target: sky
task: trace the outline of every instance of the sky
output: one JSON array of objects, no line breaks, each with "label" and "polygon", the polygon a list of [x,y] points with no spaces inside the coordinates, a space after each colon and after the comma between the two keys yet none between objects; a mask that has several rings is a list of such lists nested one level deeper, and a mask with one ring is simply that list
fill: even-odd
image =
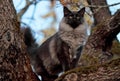
[{"label": "sky", "polygon": [[[36,7],[33,5],[32,4],[24,15],[23,14],[22,21],[24,22],[28,24],[29,24],[29,26],[34,30],[32,31],[39,32],[37,31],[45,29],[49,27],[50,27],[50,25],[53,19],[50,17],[51,18],[47,18],[45,19],[41,17],[43,16],[49,12],[50,11],[49,6],[50,6],[49,1],[50,0],[41,0],[36,6]],[[63,16],[62,5],[61,6],[59,2],[57,2],[54,9],[56,13],[57,17],[56,26],[55,24],[56,28],[57,29],[58,29],[60,20],[61,20]],[[16,8],[19,13],[19,10],[23,8],[25,4],[24,0],[13,0],[15,8]],[[113,15],[117,10],[118,9],[120,9],[120,5],[116,5],[118,6],[114,6],[110,7],[110,10]],[[43,35],[41,33],[37,33],[36,35],[35,33],[35,39],[36,37],[38,41],[43,38]],[[107,0],[108,4],[112,4],[115,3],[120,2],[120,0]],[[118,37],[119,41],[120,39],[120,34],[116,36]],[[32,19],[34,20],[30,20],[31,16],[35,17]],[[32,12],[36,13],[34,14],[34,16]]]}]

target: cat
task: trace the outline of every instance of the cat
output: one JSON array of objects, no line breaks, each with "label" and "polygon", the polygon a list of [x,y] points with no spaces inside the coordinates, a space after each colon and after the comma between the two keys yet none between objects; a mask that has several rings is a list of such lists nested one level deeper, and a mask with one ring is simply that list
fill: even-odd
[{"label": "cat", "polygon": [[37,74],[42,76],[42,81],[53,81],[57,78],[59,73],[76,67],[77,65],[77,63],[81,53],[79,52],[81,52],[84,45],[87,40],[88,35],[87,34],[87,25],[84,20],[85,7],[80,10],[75,12],[71,11],[66,7],[64,7],[64,16],[60,23],[58,32],[56,33],[45,41],[42,45],[38,46],[36,45],[33,37],[29,28],[27,28],[24,35],[25,39],[25,44],[27,45],[28,51],[31,57],[31,62]]},{"label": "cat", "polygon": [[85,9],[86,8],[83,8],[77,12],[72,12],[66,7],[64,7],[64,16],[61,22],[60,23],[58,34],[60,39],[62,39],[60,40],[68,45],[66,46],[70,46],[66,49],[67,51],[65,52],[69,52],[67,54],[69,55],[64,54],[62,55],[66,55],[69,60],[65,61],[66,59],[59,58],[62,59],[61,62],[62,60],[64,65],[63,66],[65,70],[65,71],[69,69],[74,68],[77,64],[78,60],[80,56],[81,51],[87,40],[88,36],[87,32],[88,26],[84,19]]}]

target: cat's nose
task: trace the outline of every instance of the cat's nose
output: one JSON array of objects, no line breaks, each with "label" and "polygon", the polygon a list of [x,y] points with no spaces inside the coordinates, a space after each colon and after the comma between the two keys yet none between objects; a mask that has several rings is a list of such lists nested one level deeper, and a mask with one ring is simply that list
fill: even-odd
[{"label": "cat's nose", "polygon": [[73,21],[76,21],[76,18],[73,18]]},{"label": "cat's nose", "polygon": [[74,19],[76,16],[77,15],[73,15]]}]

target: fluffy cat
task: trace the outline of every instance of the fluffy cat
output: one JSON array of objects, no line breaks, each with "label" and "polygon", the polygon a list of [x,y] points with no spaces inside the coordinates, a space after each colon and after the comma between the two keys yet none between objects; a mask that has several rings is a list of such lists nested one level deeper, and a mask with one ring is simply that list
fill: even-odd
[{"label": "fluffy cat", "polygon": [[53,81],[57,78],[59,73],[63,71],[67,71],[68,70],[76,67],[77,63],[81,53],[83,45],[84,45],[86,41],[88,36],[87,33],[87,25],[84,20],[84,18],[85,8],[83,8],[77,12],[73,12],[71,11],[66,7],[64,7],[64,16],[61,22],[60,21],[59,31],[44,42],[41,46],[37,47],[34,40],[30,30],[28,27],[25,32],[25,44],[27,45],[28,51],[30,55],[34,55],[34,59],[32,56],[31,62],[37,74],[42,76],[42,80],[45,81]]},{"label": "fluffy cat", "polygon": [[[78,60],[80,56],[80,52],[78,51],[81,51],[83,46],[87,40],[88,36],[87,33],[87,29],[88,27],[85,21],[84,22],[84,18],[85,8],[82,8],[80,11],[76,12],[71,12],[68,8],[64,7],[64,16],[60,24],[58,34],[60,38],[62,41],[63,42],[67,44],[67,46],[69,46],[68,50],[67,48],[68,54],[67,58],[69,58],[69,62],[71,62],[66,65],[68,66],[69,64],[69,68],[67,69],[71,68],[74,68],[76,66]],[[72,62],[76,63],[76,64],[71,64]],[[63,58],[62,62],[64,60]],[[73,61],[76,60],[76,62]]]}]

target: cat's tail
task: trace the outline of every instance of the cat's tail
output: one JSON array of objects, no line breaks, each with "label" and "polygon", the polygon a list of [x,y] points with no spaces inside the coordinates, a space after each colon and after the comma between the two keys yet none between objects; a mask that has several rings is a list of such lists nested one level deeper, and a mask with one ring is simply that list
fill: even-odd
[{"label": "cat's tail", "polygon": [[35,42],[35,38],[34,40],[33,36],[31,32],[31,29],[30,28],[26,28],[24,34],[24,41],[27,46],[28,47],[32,47]]},{"label": "cat's tail", "polygon": [[25,28],[24,33],[24,42],[27,47],[27,49],[29,53],[30,54],[36,53],[35,52],[38,47],[38,44],[34,41],[36,41],[32,34],[32,32],[30,28]]}]

